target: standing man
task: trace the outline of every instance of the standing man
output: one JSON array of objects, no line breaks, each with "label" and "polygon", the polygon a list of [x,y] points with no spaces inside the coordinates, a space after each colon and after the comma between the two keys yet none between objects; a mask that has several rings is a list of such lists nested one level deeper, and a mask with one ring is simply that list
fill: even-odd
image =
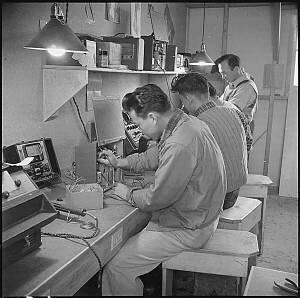
[{"label": "standing man", "polygon": [[224,106],[217,106],[215,102],[210,99],[209,90],[209,86],[206,78],[199,73],[195,72],[176,76],[172,81],[171,88],[172,92],[178,92],[180,98],[185,107],[189,112],[190,115],[194,116],[203,121],[208,125],[222,152],[227,176],[227,191],[224,203],[223,210],[233,206],[237,199],[240,187],[246,183],[248,174],[247,165],[247,151],[245,131],[241,121],[238,115],[234,109]]},{"label": "standing man", "polygon": [[128,189],[124,184],[119,184],[114,188],[115,194],[127,201],[134,206],[152,214],[152,218],[146,228],[128,240],[113,259],[104,267],[103,276],[103,295],[138,295],[143,296],[143,285],[139,276],[148,273],[156,267],[163,261],[187,249],[197,249],[202,247],[209,239],[216,229],[223,204],[226,191],[226,176],[224,163],[220,149],[206,124],[195,118],[191,118],[179,109],[173,111],[167,96],[159,87],[153,84],[148,84],[135,90],[132,94],[127,95],[122,104],[124,110],[141,129],[147,135],[158,142],[157,146],[151,147],[146,152],[133,154],[123,159],[116,159],[112,152],[108,150],[101,152],[99,161],[105,164],[110,164],[116,168],[130,169],[136,172],[155,169],[154,183],[148,188],[142,189]]},{"label": "standing man", "polygon": [[218,68],[220,73],[225,80],[228,84],[220,98],[222,100],[231,102],[235,105],[244,113],[250,124],[251,130],[253,135],[254,127],[254,123],[253,118],[258,106],[258,90],[256,85],[251,76],[245,72],[240,63],[240,59],[237,55],[231,54],[226,54],[217,59]]}]

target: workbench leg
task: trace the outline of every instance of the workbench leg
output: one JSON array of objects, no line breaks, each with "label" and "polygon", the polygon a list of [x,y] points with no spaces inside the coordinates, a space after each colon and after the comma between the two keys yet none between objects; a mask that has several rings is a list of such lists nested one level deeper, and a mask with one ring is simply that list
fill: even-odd
[{"label": "workbench leg", "polygon": [[162,296],[172,296],[173,280],[173,270],[163,268],[162,271]]}]

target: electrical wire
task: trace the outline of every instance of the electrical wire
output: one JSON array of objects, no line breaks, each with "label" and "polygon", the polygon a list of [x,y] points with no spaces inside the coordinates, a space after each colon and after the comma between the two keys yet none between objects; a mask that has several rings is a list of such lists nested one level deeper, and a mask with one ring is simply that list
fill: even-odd
[{"label": "electrical wire", "polygon": [[161,70],[163,71],[166,82],[166,83],[168,90],[170,101],[173,107],[174,109],[175,107],[175,106],[172,100],[170,89],[169,84],[167,79],[167,75],[166,74],[165,69],[163,69],[156,58],[154,56],[154,59]]},{"label": "electrical wire", "polygon": [[69,5],[67,1],[66,3],[66,15],[65,22],[67,25],[68,17],[68,13]]},{"label": "electrical wire", "polygon": [[56,237],[66,239],[80,239],[86,243],[95,256],[98,262],[99,266],[99,273],[98,277],[97,286],[100,290],[101,292],[101,297],[102,295],[102,272],[103,270],[102,263],[98,255],[95,250],[90,244],[87,240],[93,238],[97,236],[100,230],[98,229],[100,228],[95,228],[95,230],[92,235],[88,236],[82,236],[66,233],[55,233],[41,232],[41,235],[44,236]]},{"label": "electrical wire", "polygon": [[80,111],[75,99],[75,97],[73,97],[73,101],[77,109],[77,112],[81,122],[87,138],[90,143],[90,140],[87,132],[85,126],[81,117]]},{"label": "electrical wire", "polygon": [[112,36],[115,37],[119,35],[125,35],[125,33],[119,32],[120,33],[116,33],[116,34]]},{"label": "electrical wire", "polygon": [[[175,107],[175,106],[172,100],[171,95],[170,89],[167,78],[165,71],[165,69],[163,69],[156,58],[154,56],[154,59],[159,67],[164,73],[164,75],[166,82],[169,94],[170,101],[172,106],[173,106],[174,109]],[[155,38],[153,23],[152,17],[151,15],[151,11],[152,5],[150,4],[148,4],[148,9],[151,22],[153,32],[152,35],[154,36],[154,40]]]},{"label": "electrical wire", "polygon": [[202,34],[202,44],[204,42],[204,38],[205,28],[205,3],[204,1],[204,6],[203,19]]},{"label": "electrical wire", "polygon": [[118,195],[114,193],[110,194],[105,194],[104,196],[105,200],[107,198],[117,199],[116,200],[122,201],[127,204],[127,205],[132,206],[128,201],[119,195]]}]

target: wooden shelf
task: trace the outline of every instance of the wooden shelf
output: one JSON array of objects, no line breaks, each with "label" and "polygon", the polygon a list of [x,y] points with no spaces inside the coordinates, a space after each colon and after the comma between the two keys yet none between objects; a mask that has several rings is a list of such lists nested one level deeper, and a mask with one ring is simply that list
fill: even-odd
[{"label": "wooden shelf", "polygon": [[44,69],[48,69],[65,70],[87,70],[87,68],[82,66],[73,66],[57,65],[43,65],[42,68]]},{"label": "wooden shelf", "polygon": [[127,70],[108,68],[91,67],[71,66],[51,65],[44,65],[43,68],[46,69],[51,69],[70,70],[86,70],[94,72],[101,72],[118,73],[137,74],[148,74],[163,75],[161,74],[174,75],[180,73],[184,73],[186,72],[182,70],[172,71],[153,71],[137,70],[139,71],[131,70]]},{"label": "wooden shelf", "polygon": [[141,70],[137,71],[133,70],[122,70],[118,69],[104,68],[90,67],[89,66],[88,71],[101,72],[119,73],[136,74],[150,74],[161,75],[165,74],[170,75],[174,75],[178,73],[184,73],[184,71],[149,71]]},{"label": "wooden shelf", "polygon": [[88,84],[88,72],[115,73],[128,74],[149,75],[174,75],[185,72],[181,70],[175,71],[141,71],[125,70],[105,68],[74,66],[50,65],[43,65],[43,120],[45,121],[50,120],[52,115],[64,104],[85,86]]}]

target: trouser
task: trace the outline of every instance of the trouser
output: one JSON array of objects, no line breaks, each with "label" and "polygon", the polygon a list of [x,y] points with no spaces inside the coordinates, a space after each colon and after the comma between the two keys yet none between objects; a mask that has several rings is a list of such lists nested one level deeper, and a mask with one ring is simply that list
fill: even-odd
[{"label": "trouser", "polygon": [[227,209],[233,206],[235,203],[238,197],[239,191],[239,189],[233,191],[232,192],[226,193],[224,202],[223,206],[223,210]]},{"label": "trouser", "polygon": [[143,296],[143,284],[139,276],[143,275],[151,271],[155,268],[163,261],[187,249],[194,249],[201,248],[209,239],[217,228],[219,217],[213,223],[203,229],[191,230],[188,229],[172,231],[150,231],[146,228],[137,234],[127,240],[125,244],[109,263],[104,266],[102,284],[102,294],[105,296],[120,296],[124,295],[133,296]]}]

